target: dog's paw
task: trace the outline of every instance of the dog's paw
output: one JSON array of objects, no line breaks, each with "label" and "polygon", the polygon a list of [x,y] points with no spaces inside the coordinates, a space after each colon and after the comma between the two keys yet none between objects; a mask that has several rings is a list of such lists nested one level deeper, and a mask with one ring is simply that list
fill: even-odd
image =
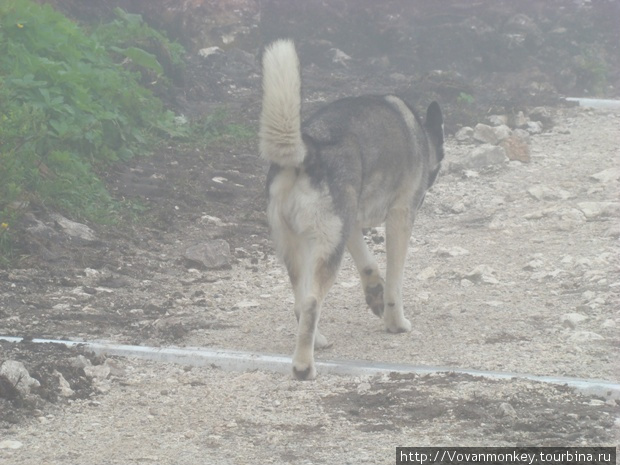
[{"label": "dog's paw", "polygon": [[316,371],[314,363],[306,364],[297,363],[293,362],[292,370],[294,377],[298,380],[312,380],[316,378]]},{"label": "dog's paw", "polygon": [[387,332],[394,333],[399,333],[410,332],[412,327],[411,323],[407,318],[401,317],[402,318],[397,318],[390,321],[385,321],[385,327]]},{"label": "dog's paw", "polygon": [[367,285],[364,290],[365,294],[366,302],[374,314],[378,316],[378,317],[382,317],[384,312],[383,289],[383,279],[381,281],[373,286]]}]

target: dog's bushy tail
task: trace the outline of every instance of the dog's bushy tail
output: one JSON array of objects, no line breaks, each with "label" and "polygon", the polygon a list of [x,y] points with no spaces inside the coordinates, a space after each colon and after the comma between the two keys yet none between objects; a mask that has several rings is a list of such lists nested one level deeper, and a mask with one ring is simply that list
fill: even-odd
[{"label": "dog's bushy tail", "polygon": [[263,94],[262,111],[260,119],[259,144],[261,156],[273,163],[283,166],[297,166],[302,163],[306,152],[301,133],[301,119],[300,112],[301,106],[299,61],[293,41],[287,40],[278,40],[268,46],[263,55]]}]

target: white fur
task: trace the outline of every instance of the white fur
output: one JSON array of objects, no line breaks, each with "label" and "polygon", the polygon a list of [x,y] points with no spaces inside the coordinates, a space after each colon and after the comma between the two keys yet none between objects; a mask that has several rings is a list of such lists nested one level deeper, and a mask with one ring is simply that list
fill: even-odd
[{"label": "white fur", "polygon": [[[295,313],[298,319],[298,331],[296,347],[293,357],[293,368],[299,372],[309,369],[305,379],[313,379],[317,373],[314,367],[314,348],[328,346],[327,340],[318,330],[317,326],[323,300],[335,277],[337,269],[333,269],[329,275],[325,275],[326,263],[340,242],[343,232],[343,223],[339,216],[334,213],[332,199],[327,186],[319,189],[311,185],[309,178],[292,168],[285,168],[276,175],[270,187],[270,199],[268,207],[268,218],[278,255],[287,265],[287,269],[294,274]],[[316,319],[307,312],[310,306],[316,313]]]},{"label": "white fur", "polygon": [[299,60],[293,42],[289,40],[278,40],[268,47],[263,56],[263,96],[262,111],[260,119],[259,142],[260,153],[264,159],[282,166],[299,166],[305,157],[305,147],[302,141],[300,123],[301,125],[300,109],[301,105]]}]

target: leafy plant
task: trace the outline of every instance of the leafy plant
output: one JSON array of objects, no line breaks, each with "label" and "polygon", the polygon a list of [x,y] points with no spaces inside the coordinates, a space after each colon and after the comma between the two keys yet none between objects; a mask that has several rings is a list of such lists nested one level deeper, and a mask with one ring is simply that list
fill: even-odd
[{"label": "leafy plant", "polygon": [[167,88],[169,81],[178,84],[182,82],[185,69],[183,58],[184,50],[180,44],[171,41],[163,34],[147,25],[140,14],[130,14],[119,8],[114,9],[116,19],[109,23],[98,26],[94,31],[93,38],[106,45],[116,59],[130,69],[138,70],[141,74],[143,84],[155,87],[160,84]]},{"label": "leafy plant", "polygon": [[[126,26],[129,32],[141,31],[141,37],[158,38],[162,44],[169,45],[176,60],[180,59],[180,50],[133,15],[117,13],[121,18],[107,28],[103,25],[89,37],[81,28],[48,5],[40,5],[29,0],[3,0],[0,4],[0,223],[8,226],[0,231],[0,254],[4,257],[13,223],[28,201],[60,209],[74,217],[102,221],[111,221],[118,207],[97,175],[113,162],[128,159],[138,153],[148,152],[149,144],[162,138],[185,136],[188,131],[174,122],[175,115],[165,109],[161,101],[140,83],[143,76],[136,67],[147,69],[158,75],[165,68],[157,57],[139,46],[136,42],[126,43],[118,31]],[[129,60],[135,67],[127,66]]]},{"label": "leafy plant", "polygon": [[459,96],[457,98],[457,102],[463,104],[471,105],[475,102],[475,98],[470,94],[465,92],[460,92]]}]

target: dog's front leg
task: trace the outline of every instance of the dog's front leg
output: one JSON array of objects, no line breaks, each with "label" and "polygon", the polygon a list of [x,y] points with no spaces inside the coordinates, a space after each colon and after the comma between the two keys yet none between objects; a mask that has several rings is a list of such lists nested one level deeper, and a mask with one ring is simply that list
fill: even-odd
[{"label": "dog's front leg", "polygon": [[387,255],[386,288],[384,294],[384,310],[383,319],[386,330],[393,333],[407,332],[411,330],[411,323],[404,317],[402,297],[402,286],[404,266],[413,224],[413,216],[410,208],[393,208],[388,213],[386,221],[386,251]]}]

